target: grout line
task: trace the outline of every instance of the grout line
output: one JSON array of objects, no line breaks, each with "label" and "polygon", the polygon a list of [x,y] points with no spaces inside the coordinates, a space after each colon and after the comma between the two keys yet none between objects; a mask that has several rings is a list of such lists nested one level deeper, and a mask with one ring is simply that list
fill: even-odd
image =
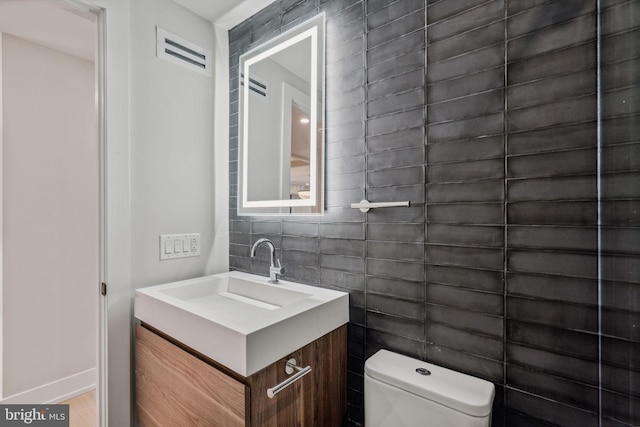
[{"label": "grout line", "polygon": [[503,222],[504,220],[503,229],[503,276],[503,311],[502,315],[503,321],[503,376],[502,380],[503,390],[503,426],[506,421],[507,393],[507,359],[506,355],[507,351],[507,283],[508,261],[508,222],[507,215],[508,187],[507,183],[508,169],[508,149],[507,145],[508,139],[508,128],[507,124],[508,106],[507,90],[508,82],[508,21],[508,0],[503,3],[504,11],[503,20],[504,26],[504,52],[503,65],[504,69],[503,78],[503,94],[504,98],[503,117],[503,157],[504,161],[503,166]]},{"label": "grout line", "polygon": [[601,427],[603,422],[602,399],[602,259],[601,255],[602,243],[602,213],[601,198],[602,184],[601,180],[602,162],[602,96],[601,41],[602,37],[601,18],[601,0],[596,0],[596,46],[597,52],[596,56],[597,70],[597,101],[597,133],[596,137],[597,151],[597,175],[596,179],[597,191],[597,281],[598,307],[598,413],[598,426]]}]

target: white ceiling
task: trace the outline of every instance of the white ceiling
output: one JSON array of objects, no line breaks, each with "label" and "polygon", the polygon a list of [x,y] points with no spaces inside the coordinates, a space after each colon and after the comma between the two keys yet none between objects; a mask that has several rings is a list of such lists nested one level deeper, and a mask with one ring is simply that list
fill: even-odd
[{"label": "white ceiling", "polygon": [[173,0],[177,3],[207,20],[223,28],[228,29],[232,28],[257,12],[275,1],[276,0]]}]

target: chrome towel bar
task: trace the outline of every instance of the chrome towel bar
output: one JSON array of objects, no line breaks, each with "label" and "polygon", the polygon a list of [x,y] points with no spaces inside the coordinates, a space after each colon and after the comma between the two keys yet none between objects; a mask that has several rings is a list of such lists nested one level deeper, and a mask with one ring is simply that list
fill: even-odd
[{"label": "chrome towel bar", "polygon": [[365,199],[357,203],[352,203],[349,207],[356,209],[360,209],[361,212],[367,212],[373,208],[396,207],[410,207],[410,201],[394,202],[370,202]]},{"label": "chrome towel bar", "polygon": [[285,372],[290,375],[295,371],[297,371],[296,375],[291,376],[275,386],[267,389],[267,397],[272,398],[278,393],[284,389],[304,376],[311,372],[312,368],[308,366],[304,368],[297,366],[297,362],[293,357],[286,362]]}]

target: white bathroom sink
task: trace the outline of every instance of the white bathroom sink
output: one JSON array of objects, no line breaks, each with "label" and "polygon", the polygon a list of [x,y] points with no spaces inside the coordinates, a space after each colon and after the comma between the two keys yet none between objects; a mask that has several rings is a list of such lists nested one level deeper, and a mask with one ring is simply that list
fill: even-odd
[{"label": "white bathroom sink", "polygon": [[240,272],[229,272],[199,278],[137,289],[135,295],[134,313],[136,318],[161,331],[243,376],[249,376],[272,363],[348,322],[349,318],[347,293],[285,281],[275,285],[267,283],[268,278]]}]

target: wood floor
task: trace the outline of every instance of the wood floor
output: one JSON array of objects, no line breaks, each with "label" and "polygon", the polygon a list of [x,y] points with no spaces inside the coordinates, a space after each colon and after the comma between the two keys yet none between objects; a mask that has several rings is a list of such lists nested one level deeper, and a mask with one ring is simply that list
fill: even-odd
[{"label": "wood floor", "polygon": [[93,390],[61,403],[70,405],[70,427],[96,427],[97,423],[96,410],[96,392]]}]

